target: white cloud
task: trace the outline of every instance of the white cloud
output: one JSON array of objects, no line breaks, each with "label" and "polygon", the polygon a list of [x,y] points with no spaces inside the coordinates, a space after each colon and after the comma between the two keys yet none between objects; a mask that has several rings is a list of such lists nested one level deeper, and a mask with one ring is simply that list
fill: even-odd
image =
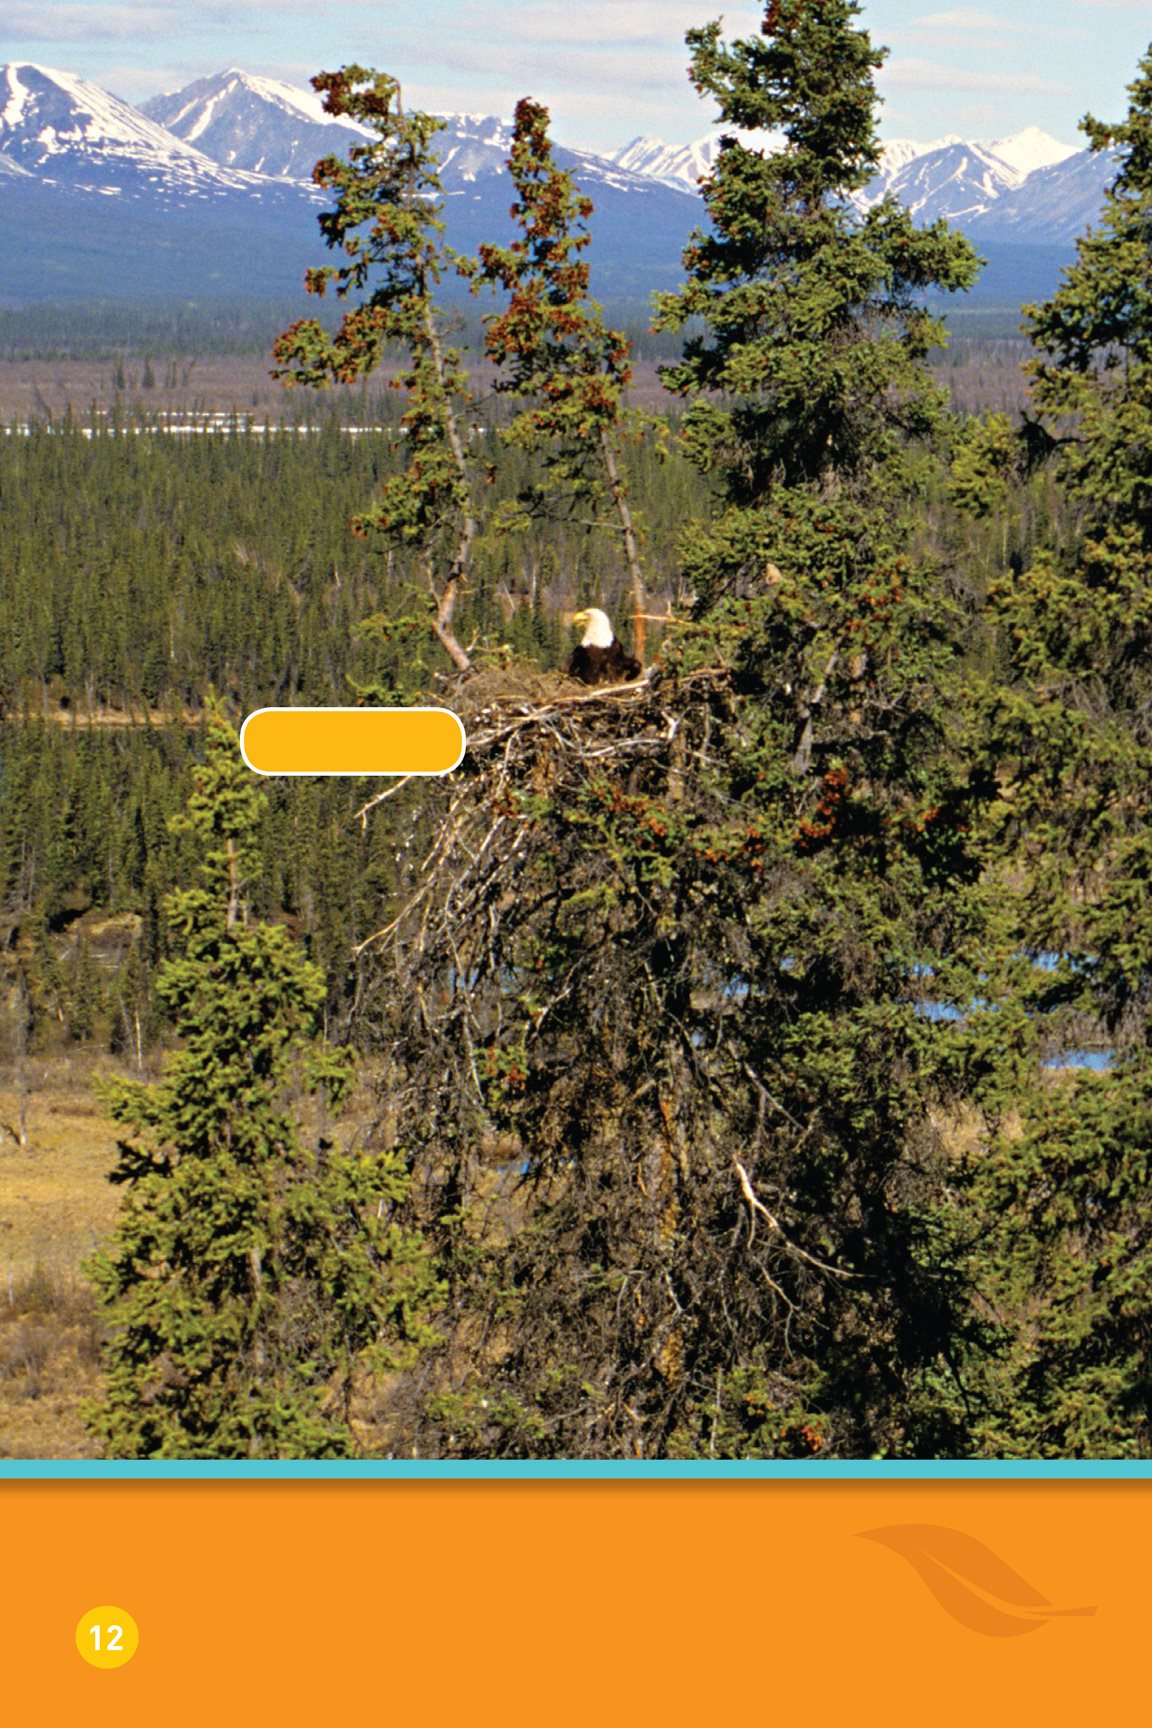
[{"label": "white cloud", "polygon": [[[200,33],[207,28],[217,33],[231,25],[257,23],[264,17],[271,24],[285,15],[315,17],[321,0],[215,0],[192,8],[175,0],[159,4],[154,0],[121,0],[117,5],[86,4],[81,0],[19,0],[4,7],[2,21],[5,38],[10,41],[83,43],[117,39],[153,40],[160,35],[177,38]],[[401,0],[338,0],[328,13],[390,9]]]},{"label": "white cloud", "polygon": [[111,65],[103,64],[97,72],[85,74],[90,82],[132,104],[137,104],[156,94],[173,92],[200,78],[219,71],[220,66],[217,60],[210,65],[182,61],[168,66]]},{"label": "white cloud", "polygon": [[181,10],[177,5],[129,4],[93,7],[80,4],[19,4],[7,6],[3,16],[4,31],[9,40],[43,42],[91,42],[113,39],[151,39],[164,34],[178,32],[182,24]]},{"label": "white cloud", "polygon": [[[666,94],[688,86],[687,71],[688,57],[685,50],[597,42],[567,44],[559,52],[557,46],[519,41],[504,42],[470,34],[446,38],[436,45],[435,67],[439,71],[460,74],[524,94],[525,90],[547,102],[549,90],[601,92],[601,99],[613,100],[639,88],[658,88]],[[393,37],[390,46],[393,63],[402,59],[403,41]]]},{"label": "white cloud", "polygon": [[[607,47],[629,44],[667,48],[670,42],[681,46],[686,30],[705,21],[712,14],[697,0],[593,0],[583,5],[568,4],[561,0],[547,0],[511,11],[482,1],[468,9],[476,32],[498,36],[511,43],[537,43],[552,47],[582,44]],[[724,10],[725,36],[741,36],[757,32],[763,15],[762,7],[743,1]]]},{"label": "white cloud", "polygon": [[902,90],[997,92],[1026,92],[1042,94],[1067,94],[1068,86],[1034,73],[973,71],[913,57],[890,61],[877,76],[879,85]]},{"label": "white cloud", "polygon": [[[545,91],[540,98],[551,112],[551,135],[560,144],[574,149],[616,148],[638,135],[651,133],[672,140],[680,132],[684,132],[683,142],[702,135],[708,128],[708,115],[699,116],[695,128],[683,126],[682,117],[670,107],[662,92],[639,92],[626,108],[606,109],[602,95],[595,91],[552,93]],[[525,92],[516,85],[501,91],[469,92],[456,85],[416,82],[407,88],[410,103],[433,113],[473,112],[497,115],[510,123],[516,103]]]},{"label": "white cloud", "polygon": [[914,22],[917,27],[930,30],[991,32],[996,33],[1016,33],[1028,31],[1033,27],[992,13],[970,8],[958,8],[917,18]]},{"label": "white cloud", "polygon": [[[1007,36],[1036,36],[1037,24],[972,7],[960,7],[916,17],[908,27],[891,30],[887,38],[889,45],[908,44],[956,45],[993,55],[1003,51],[1000,39]],[[1043,31],[1044,38],[1086,38],[1091,33],[1083,28],[1060,26],[1045,20]]]}]

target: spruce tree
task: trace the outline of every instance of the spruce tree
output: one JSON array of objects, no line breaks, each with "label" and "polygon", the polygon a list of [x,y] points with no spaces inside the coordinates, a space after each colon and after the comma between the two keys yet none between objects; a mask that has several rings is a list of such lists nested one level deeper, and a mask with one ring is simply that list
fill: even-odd
[{"label": "spruce tree", "polygon": [[659,327],[676,328],[701,319],[705,331],[688,339],[682,361],[663,369],[665,384],[689,400],[684,432],[688,453],[704,471],[717,476],[726,507],[711,533],[711,564],[698,572],[710,593],[725,576],[756,577],[782,531],[778,505],[794,516],[796,488],[816,489],[822,499],[899,494],[908,484],[910,460],[922,442],[946,429],[945,400],[923,365],[930,350],[945,341],[943,326],[923,305],[926,290],[961,291],[974,281],[979,264],[967,240],[942,220],[922,229],[891,195],[860,213],[854,204],[880,163],[873,75],[886,56],[854,22],[861,9],[851,0],[776,0],[766,7],[760,38],[724,44],[718,22],[688,32],[693,84],[717,103],[719,123],[759,138],[755,145],[726,132],[714,168],[702,189],[711,227],[695,234],[684,259],[688,280],[680,290],[657,297]]},{"label": "spruce tree", "polygon": [[[690,399],[687,448],[719,480],[719,509],[692,529],[684,555],[699,592],[695,618],[665,635],[658,681],[537,714],[486,712],[471,729],[466,773],[390,940],[389,1089],[417,1169],[414,1199],[445,1245],[456,1344],[483,1335],[488,1355],[450,1349],[420,1443],[481,1454],[827,1456],[954,1454],[973,1443],[962,1357],[988,1347],[990,1326],[973,1310],[965,1170],[940,1131],[953,1104],[957,1027],[924,1012],[925,998],[971,1000],[969,922],[980,923],[979,866],[967,835],[974,800],[959,713],[965,620],[911,540],[917,488],[947,417],[921,362],[935,328],[914,300],[932,282],[959,287],[976,268],[968,244],[941,227],[922,235],[891,205],[858,219],[844,202],[875,158],[873,49],[843,0],[773,0],[760,41],[722,46],[717,26],[691,33],[694,76],[732,124],[785,130],[787,149],[775,156],[727,142],[706,196],[715,229],[688,252],[689,284],[663,315],[707,320],[670,379]],[[486,1147],[523,1162],[512,1227],[479,1246],[469,1221],[487,1201]]]},{"label": "spruce tree", "polygon": [[[1005,909],[1005,950],[1017,957],[1014,991],[1019,1043],[1032,1059],[999,1109],[1004,1131],[983,1172],[983,1204],[999,1225],[998,1303],[1021,1318],[1016,1350],[999,1375],[1001,1409],[984,1442],[989,1450],[1055,1457],[1147,1456],[1152,1445],[1152,1206],[1148,1193],[1152,1119],[1152,822],[1152,455],[1152,302],[1148,287],[1148,238],[1152,221],[1152,49],[1140,64],[1122,123],[1083,122],[1092,150],[1115,149],[1117,166],[1100,221],[1083,236],[1058,291],[1030,313],[1036,448],[1047,449],[1074,508],[1075,531],[1063,548],[1041,548],[1020,572],[1005,573],[991,597],[1004,651],[1004,676],[987,684],[984,743],[1001,794],[986,835]],[[1039,1058],[1084,1040],[1115,1047],[1111,1068],[1054,1074],[1038,1068]],[[1003,963],[988,979],[988,994],[1012,992]]]},{"label": "spruce tree", "polygon": [[555,161],[546,108],[526,98],[517,104],[509,169],[518,198],[511,211],[520,235],[509,246],[481,245],[475,282],[496,285],[508,294],[507,307],[486,319],[485,349],[499,369],[496,389],[527,400],[503,434],[509,444],[544,456],[545,479],[522,494],[520,504],[533,513],[545,513],[559,501],[561,513],[578,508],[583,522],[607,520],[616,528],[631,588],[636,653],[644,655],[646,598],[639,543],[620,449],[626,437],[637,435],[644,417],[623,403],[632,374],[627,338],[605,325],[598,305],[589,298],[588,226],[594,206]]},{"label": "spruce tree", "polygon": [[408,405],[399,427],[403,442],[403,467],[384,481],[376,500],[353,520],[357,533],[377,533],[388,544],[414,552],[434,604],[431,626],[458,670],[468,671],[471,663],[453,628],[457,603],[466,586],[477,526],[469,448],[471,434],[464,417],[470,400],[459,353],[446,343],[434,293],[452,257],[443,245],[437,165],[431,142],[444,123],[433,115],[404,110],[400,85],[387,75],[353,65],[312,79],[329,114],[354,120],[375,136],[349,147],[346,159],[328,156],[315,165],[314,180],[335,193],[336,205],[319,219],[325,244],[345,259],[307,271],[307,291],[354,301],[332,335],[315,319],[298,320],[274,345],[282,379],[315,387],[335,381],[350,383],[375,371],[393,348],[405,358],[392,383],[406,392]]},{"label": "spruce tree", "polygon": [[217,713],[208,720],[206,757],[179,825],[202,861],[197,884],[171,895],[167,911],[175,957],[161,968],[156,989],[181,1044],[159,1084],[119,1079],[104,1089],[113,1118],[127,1130],[112,1179],[127,1191],[113,1242],[91,1265],[110,1328],[104,1401],[94,1416],[93,1427],[111,1457],[322,1457],[356,1452],[351,1409],[359,1376],[404,1362],[427,1335],[425,1316],[434,1281],[419,1239],[392,1222],[407,1183],[395,1157],[342,1148],[321,1130],[307,1134],[300,1118],[305,1099],[332,1104],[346,1097],[352,1075],[347,1052],[326,1047],[315,1031],[325,980],[281,926],[250,922],[246,904],[260,861],[254,840],[264,800],[241,763],[235,734]]}]

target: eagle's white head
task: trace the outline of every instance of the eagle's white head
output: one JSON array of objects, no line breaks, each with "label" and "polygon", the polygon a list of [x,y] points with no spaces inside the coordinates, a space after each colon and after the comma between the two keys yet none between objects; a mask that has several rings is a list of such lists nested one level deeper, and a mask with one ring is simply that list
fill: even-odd
[{"label": "eagle's white head", "polygon": [[573,615],[573,624],[585,624],[585,631],[581,643],[582,647],[610,648],[615,638],[611,622],[603,611],[597,608],[589,608]]}]

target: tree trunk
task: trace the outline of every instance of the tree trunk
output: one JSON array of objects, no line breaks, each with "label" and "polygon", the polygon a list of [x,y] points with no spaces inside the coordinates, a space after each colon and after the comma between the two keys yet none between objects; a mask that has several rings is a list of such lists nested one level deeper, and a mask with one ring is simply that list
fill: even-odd
[{"label": "tree trunk", "polygon": [[[472,662],[456,636],[453,625],[456,602],[467,576],[471,551],[476,531],[475,515],[470,502],[465,505],[458,540],[446,584],[442,590],[438,589],[429,563],[429,580],[437,599],[437,609],[433,624],[433,630],[459,671],[472,671]],[[442,350],[431,304],[425,298],[424,325],[429,350],[443,396],[445,429],[463,496],[469,498],[469,482],[465,452],[450,394],[445,382]]]},{"label": "tree trunk", "polygon": [[610,434],[606,428],[601,431],[601,449],[612,495],[619,518],[632,589],[634,630],[633,648],[636,658],[643,662],[645,658],[647,600],[634,525],[629,503],[626,484],[620,472]]}]

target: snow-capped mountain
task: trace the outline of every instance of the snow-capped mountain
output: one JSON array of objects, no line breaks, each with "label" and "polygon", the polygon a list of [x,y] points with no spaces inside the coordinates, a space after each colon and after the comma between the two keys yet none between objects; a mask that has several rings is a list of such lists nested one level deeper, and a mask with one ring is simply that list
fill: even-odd
[{"label": "snow-capped mountain", "polygon": [[[343,151],[361,129],[326,114],[314,93],[233,69],[145,103],[142,111],[70,73],[21,62],[0,69],[0,299],[79,293],[297,295],[304,269],[324,256],[314,217],[328,198],[309,178],[318,158]],[[1027,297],[1047,293],[1072,239],[1097,215],[1113,163],[1063,144],[1032,127],[989,144],[944,137],[927,144],[899,139],[884,145],[879,171],[856,201],[863,210],[890,191],[923,223],[945,215],[971,231],[988,255],[1013,253],[997,289],[990,268],[981,289],[1015,304],[1022,272],[1032,271]],[[719,131],[683,147],[639,137],[609,158],[557,145],[556,157],[594,201],[591,256],[594,290],[604,298],[640,298],[679,279],[683,243],[704,218],[698,184],[716,162]],[[449,240],[462,251],[511,238],[510,124],[497,116],[449,114],[437,142]],[[778,143],[748,138],[771,151]]]},{"label": "snow-capped mountain", "polygon": [[448,113],[440,116],[444,123],[444,130],[436,137],[435,146],[440,163],[440,184],[449,194],[480,186],[485,182],[503,177],[512,144],[512,127],[497,116],[469,113]]},{"label": "snow-capped mountain", "polygon": [[942,216],[963,226],[1022,183],[1020,172],[979,144],[958,141],[941,145],[915,157],[889,176],[877,176],[865,194],[868,203],[888,194],[907,207],[919,223],[926,225]]},{"label": "snow-capped mountain", "polygon": [[[233,69],[143,102],[141,112],[221,165],[256,173],[310,181],[314,164],[327,154],[340,153],[351,138],[372,136],[366,129],[347,119],[327,114],[317,93]],[[462,185],[503,173],[511,143],[510,128],[498,118],[481,114],[448,114],[438,144],[444,182]]]},{"label": "snow-capped mountain", "polygon": [[1020,186],[992,203],[981,215],[966,226],[974,238],[982,242],[986,237],[1016,244],[1062,244],[1070,255],[1072,243],[1089,225],[1098,222],[1106,190],[1117,172],[1116,153],[1110,150],[1095,153],[1085,150],[1030,173]]},{"label": "snow-capped mountain", "polygon": [[[722,134],[718,131],[685,146],[670,146],[655,138],[638,136],[625,146],[611,154],[608,159],[620,168],[649,176],[669,186],[696,192],[700,180],[711,174],[718,156]],[[744,136],[746,142],[764,148],[763,141],[735,132],[726,135]]]},{"label": "snow-capped mountain", "polygon": [[911,162],[932,152],[962,142],[958,137],[950,135],[928,143],[904,139],[888,141],[882,145],[879,180],[886,185],[897,173]]},{"label": "snow-capped mountain", "polygon": [[70,74],[28,63],[14,63],[0,68],[0,152],[19,167],[45,181],[109,195],[172,201],[250,193],[258,188],[251,177],[229,171],[116,97]]},{"label": "snow-capped mountain", "polygon": [[[638,136],[610,155],[609,160],[621,167],[656,178],[669,185],[696,191],[700,180],[712,173],[723,136],[735,136],[751,147],[774,151],[782,146],[782,139],[750,134],[730,128],[711,133],[687,145],[673,146],[648,136]],[[904,140],[891,141],[882,147],[881,181],[885,187],[894,174],[912,160],[938,148],[962,141],[949,137],[927,144]]]},{"label": "snow-capped mountain", "polygon": [[[327,114],[317,94],[234,69],[145,102],[140,111],[222,166],[307,181],[317,160],[341,149],[349,136],[372,136],[362,127]],[[498,182],[506,182],[506,165],[512,142],[511,125],[500,117],[479,113],[448,113],[440,116],[445,126],[436,141],[442,187],[448,198],[484,196]],[[591,194],[608,192],[652,196],[652,178],[589,152],[556,147],[557,161],[572,171]],[[675,190],[695,192],[695,187],[677,186]]]},{"label": "snow-capped mountain", "polygon": [[175,92],[159,95],[141,104],[140,112],[175,136],[223,166],[269,176],[308,180],[315,163],[323,156],[340,152],[350,137],[367,135],[354,122],[327,114],[318,94],[233,69],[195,82]]},{"label": "snow-capped mountain", "polygon": [[323,195],[312,185],[226,168],[113,95],[69,73],[27,63],[0,66],[0,155],[10,167],[0,170],[0,299],[10,301],[90,295],[148,297],[171,295],[266,296],[296,291],[315,251],[315,216]]},{"label": "snow-capped mountain", "polygon": [[[268,174],[272,169],[301,178],[310,176],[314,163],[362,131],[327,116],[315,95],[233,70],[145,104],[147,113],[223,166]],[[590,260],[599,284],[608,291],[640,294],[678,272],[681,250],[700,213],[695,188],[673,187],[587,152],[555,146],[556,162],[571,172],[596,205]],[[461,250],[473,250],[481,241],[511,238],[509,211],[514,195],[506,170],[513,137],[507,120],[481,113],[452,113],[439,116],[445,124],[435,140],[450,241]]]},{"label": "snow-capped mountain", "polygon": [[1082,152],[1077,146],[1062,143],[1035,126],[1030,126],[1006,138],[994,141],[984,146],[992,155],[1016,169],[1023,179],[1040,169],[1054,166]]},{"label": "snow-capped mountain", "polygon": [[[696,191],[673,187],[588,152],[555,145],[555,160],[594,202],[589,256],[594,290],[603,296],[646,297],[653,289],[679,279],[683,247],[701,215]],[[493,116],[457,113],[441,116],[446,124],[436,140],[449,241],[463,251],[473,251],[483,242],[507,243],[515,236],[509,212],[515,195],[506,167],[512,141],[510,123]]]},{"label": "snow-capped mountain", "polygon": [[950,135],[923,146],[906,141],[884,146],[881,171],[860,200],[865,206],[888,193],[907,206],[923,225],[943,217],[966,228],[1015,195],[1033,174],[1054,169],[1084,154],[1033,126],[994,142],[967,141]]},{"label": "snow-capped mountain", "polygon": [[[0,298],[64,291],[217,293],[250,292],[255,281],[263,295],[299,294],[304,269],[324,257],[314,218],[329,196],[309,179],[318,158],[343,151],[360,130],[326,115],[313,93],[232,70],[147,103],[147,114],[71,74],[19,62],[0,70]],[[596,201],[590,260],[598,293],[639,297],[677,277],[683,246],[700,213],[697,197],[584,152],[557,149],[557,157]],[[510,126],[495,116],[448,115],[438,142],[449,240],[462,251],[511,238]]]},{"label": "snow-capped mountain", "polygon": [[[351,139],[373,136],[368,130],[345,118],[328,115],[318,94],[233,69],[143,102],[141,112],[224,167],[309,182],[316,162],[326,155],[340,154]],[[499,118],[480,114],[445,114],[445,129],[437,141],[445,186],[457,188],[503,173],[511,144],[510,128]]]},{"label": "snow-capped mountain", "polygon": [[[889,141],[882,146],[880,170],[855,201],[864,211],[891,192],[925,225],[941,216],[965,225],[987,213],[1006,196],[1017,191],[1032,174],[1057,167],[1082,153],[1033,126],[993,143],[967,141],[950,135],[925,143],[905,139]],[[639,136],[612,155],[612,162],[658,180],[665,185],[694,189],[715,164],[722,135],[718,130],[686,146],[668,146],[658,139]]]}]

